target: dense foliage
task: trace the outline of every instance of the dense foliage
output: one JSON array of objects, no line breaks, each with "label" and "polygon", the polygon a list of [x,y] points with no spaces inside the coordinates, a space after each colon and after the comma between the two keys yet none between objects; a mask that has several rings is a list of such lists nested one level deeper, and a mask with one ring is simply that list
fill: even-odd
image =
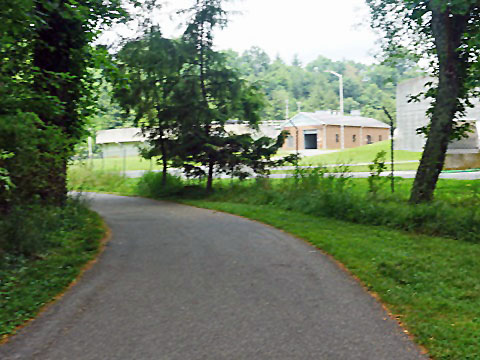
[{"label": "dense foliage", "polygon": [[151,149],[143,152],[144,157],[159,156],[163,164],[163,182],[167,182],[167,168],[170,161],[178,167],[183,167],[188,175],[207,178],[207,191],[211,190],[214,173],[226,173],[234,176],[247,177],[247,170],[262,174],[266,173],[272,157],[283,143],[283,134],[276,141],[265,137],[255,140],[249,134],[239,135],[226,133],[225,126],[228,120],[237,119],[254,127],[259,123],[264,101],[256,83],[249,80],[229,64],[227,56],[213,49],[213,28],[226,24],[226,18],[220,1],[205,0],[196,2],[191,9],[184,10],[190,17],[182,39],[175,40],[164,38],[158,28],[153,27],[137,39],[127,42],[116,56],[118,60],[119,74],[114,82],[114,96],[126,112],[135,114],[135,124],[140,125],[149,138]]},{"label": "dense foliage", "polygon": [[[0,10],[0,125],[0,216],[11,219],[11,213],[27,217],[29,213],[17,210],[32,206],[64,206],[66,199],[66,167],[75,145],[82,137],[87,119],[93,109],[93,78],[90,69],[95,66],[101,52],[92,48],[92,43],[101,28],[126,17],[119,0],[4,0]],[[13,233],[8,240],[13,245],[22,240]]]},{"label": "dense foliage", "polygon": [[[332,70],[342,74],[344,78],[344,90],[345,112],[359,111],[363,116],[371,117],[388,123],[388,119],[381,107],[385,107],[391,115],[396,115],[396,85],[401,81],[423,75],[413,59],[401,59],[397,61],[366,65],[349,60],[334,61],[322,56],[304,66],[299,61],[289,64],[279,57],[271,59],[266,52],[256,46],[252,48],[240,54],[231,50],[222,52],[226,57],[227,65],[237,70],[242,78],[256,85],[264,96],[265,107],[261,110],[260,115],[262,121],[271,120],[281,120],[286,118],[286,100],[289,100],[289,117],[293,116],[300,111],[333,110],[339,110],[339,86],[337,78],[326,72]],[[108,84],[104,84],[100,90],[100,102],[102,109],[99,115],[93,119],[94,126],[98,129],[110,129],[124,126],[125,115],[111,99],[111,89]],[[130,119],[127,124],[132,124]]]}]

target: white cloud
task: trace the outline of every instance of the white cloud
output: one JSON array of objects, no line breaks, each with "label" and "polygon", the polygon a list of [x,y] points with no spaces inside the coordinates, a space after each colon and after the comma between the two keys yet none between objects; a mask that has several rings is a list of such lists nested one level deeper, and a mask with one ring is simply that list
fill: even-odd
[{"label": "white cloud", "polygon": [[[258,46],[265,50],[272,57],[278,54],[285,60],[290,61],[296,53],[304,63],[314,60],[319,54],[335,60],[348,59],[368,63],[373,61],[371,54],[376,51],[375,41],[377,37],[369,27],[367,6],[363,0],[238,0],[228,3],[228,9],[242,12],[242,14],[233,15],[227,28],[217,32],[215,40],[218,49],[231,49],[241,52],[253,46]],[[187,7],[192,4],[192,0],[172,0],[164,5],[161,16],[157,17],[166,36],[179,36],[183,30],[178,29],[179,18],[176,14],[176,10]]]},{"label": "white cloud", "polygon": [[310,61],[321,55],[337,60],[345,58],[369,63],[373,60],[370,54],[376,48],[375,43],[376,37],[369,27],[367,7],[363,0],[339,0],[335,1],[319,0],[245,0],[234,4],[243,10],[243,15],[238,15],[233,18],[228,28],[217,34],[216,42],[220,48],[231,48],[237,51],[242,51],[253,45],[259,46],[273,56],[278,53],[285,59],[290,60],[296,52],[304,62]]}]

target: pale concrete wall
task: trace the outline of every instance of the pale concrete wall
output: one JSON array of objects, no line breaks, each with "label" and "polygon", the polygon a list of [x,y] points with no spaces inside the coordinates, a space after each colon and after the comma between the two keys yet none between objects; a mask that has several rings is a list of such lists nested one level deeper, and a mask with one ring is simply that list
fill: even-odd
[{"label": "pale concrete wall", "polygon": [[126,155],[127,157],[134,156],[139,156],[138,144],[139,145],[143,144],[139,142],[131,142],[129,143],[124,143],[120,144],[112,143],[102,145],[103,156],[106,158],[115,158],[122,157]]},{"label": "pale concrete wall", "polygon": [[[408,103],[410,96],[418,94],[425,91],[425,84],[435,79],[428,77],[421,77],[401,82],[397,87],[397,134],[395,144],[396,150],[422,151],[426,141],[425,136],[416,134],[416,129],[427,125],[429,122],[426,112],[430,107],[432,101],[423,99],[419,102],[414,102]],[[465,119],[472,120],[480,120],[480,103],[478,99],[472,99],[475,107],[467,110]],[[451,148],[459,148],[452,143]]]},{"label": "pale concrete wall", "polygon": [[476,168],[474,169],[480,168],[480,153],[469,153],[451,154],[447,154],[445,161],[444,168],[446,170],[458,170],[471,169]]}]

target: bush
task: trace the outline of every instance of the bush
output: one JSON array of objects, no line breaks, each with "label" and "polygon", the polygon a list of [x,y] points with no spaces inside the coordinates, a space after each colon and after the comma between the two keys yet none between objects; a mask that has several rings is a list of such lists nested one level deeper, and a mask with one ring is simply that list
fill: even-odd
[{"label": "bush", "polygon": [[8,173],[10,183],[10,191],[0,191],[0,212],[6,212],[10,208],[19,205],[29,203],[33,200],[47,203],[51,201],[52,187],[55,187],[55,179],[57,174],[53,174],[52,170],[56,169],[60,171],[65,166],[63,156],[69,148],[60,128],[53,126],[45,126],[35,114],[27,113],[17,113],[19,114],[0,117],[0,142],[3,154],[8,153],[8,159],[4,154],[1,159],[0,166],[3,173]]},{"label": "bush", "polygon": [[0,308],[0,338],[7,334],[14,333],[19,325],[34,317],[42,306],[50,301],[71,283],[78,274],[83,266],[98,252],[100,240],[104,235],[101,218],[96,214],[87,209],[81,201],[70,199],[62,210],[57,208],[33,206],[15,209],[7,218],[0,218],[0,240],[5,251],[0,251]]},{"label": "bush", "polygon": [[3,216],[0,220],[0,252],[12,254],[20,254],[28,257],[39,256],[49,249],[56,246],[62,241],[62,234],[76,228],[81,227],[88,211],[80,199],[69,199],[64,207],[46,206],[42,204],[19,205],[12,208],[7,215]]},{"label": "bush", "polygon": [[138,195],[151,198],[164,198],[173,196],[178,195],[184,191],[184,183],[180,177],[173,176],[168,174],[166,179],[166,183],[163,184],[163,173],[148,172],[142,177],[138,183],[137,187],[138,191]]}]

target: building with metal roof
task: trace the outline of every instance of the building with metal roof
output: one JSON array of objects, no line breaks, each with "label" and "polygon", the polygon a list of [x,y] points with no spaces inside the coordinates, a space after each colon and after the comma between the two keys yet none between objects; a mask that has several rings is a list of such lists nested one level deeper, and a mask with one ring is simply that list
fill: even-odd
[{"label": "building with metal roof", "polygon": [[390,132],[390,126],[382,122],[375,119],[360,116],[342,115],[328,111],[318,111],[313,113],[302,112],[298,114],[291,119],[284,122],[281,128],[289,133],[283,147],[284,150],[288,150],[321,149],[325,150],[351,148],[374,143],[379,141],[388,140]]},{"label": "building with metal roof", "polygon": [[137,156],[139,153],[139,148],[147,139],[145,135],[142,132],[140,128],[122,128],[118,129],[101,130],[96,133],[96,144],[100,145],[103,153],[103,157],[108,158],[114,157]]}]

